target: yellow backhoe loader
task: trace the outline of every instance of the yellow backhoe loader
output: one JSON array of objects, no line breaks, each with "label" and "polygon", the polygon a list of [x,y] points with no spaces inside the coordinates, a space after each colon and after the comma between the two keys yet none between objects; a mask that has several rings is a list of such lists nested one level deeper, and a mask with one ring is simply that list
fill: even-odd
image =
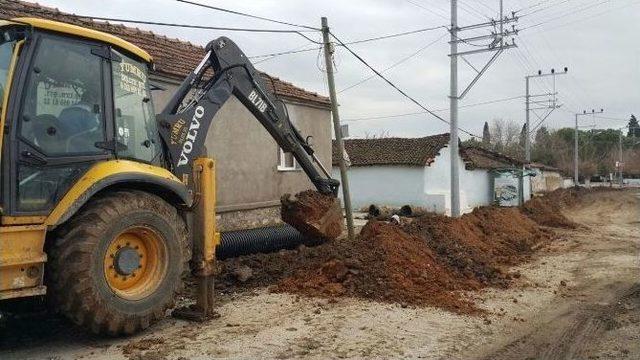
[{"label": "yellow backhoe loader", "polygon": [[[0,301],[47,294],[57,309],[78,325],[100,334],[133,334],[165,316],[182,286],[184,273],[191,269],[199,282],[197,305],[175,312],[180,316],[203,320],[212,314],[215,250],[220,238],[215,225],[215,163],[203,150],[204,139],[217,111],[233,95],[249,109],[285,152],[291,152],[319,192],[335,198],[339,185],[319,162],[308,142],[290,122],[284,105],[275,98],[245,55],[231,40],[221,37],[209,43],[200,65],[186,78],[160,115],[154,115],[147,74],[154,64],[149,53],[115,36],[72,25],[32,17],[0,21],[0,292]],[[339,204],[323,218],[325,222],[342,222]],[[309,226],[322,230],[325,225],[314,223]]]}]

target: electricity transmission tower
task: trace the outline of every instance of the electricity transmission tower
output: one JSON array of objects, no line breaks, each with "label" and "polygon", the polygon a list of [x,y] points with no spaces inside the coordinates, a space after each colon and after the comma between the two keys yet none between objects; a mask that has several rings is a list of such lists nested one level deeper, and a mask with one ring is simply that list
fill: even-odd
[{"label": "electricity transmission tower", "polygon": [[[456,156],[459,152],[458,119],[458,102],[463,99],[480,78],[495,61],[504,50],[516,47],[514,37],[519,33],[514,24],[510,29],[505,29],[505,25],[518,21],[518,18],[513,11],[510,16],[504,16],[503,11],[503,0],[499,0],[500,10],[499,19],[491,19],[487,22],[463,26],[459,26],[457,16],[458,0],[451,0],[450,63],[451,67],[450,80],[450,140],[451,162],[451,217],[457,217],[461,216],[460,203],[459,168]],[[476,72],[476,76],[461,93],[458,93],[458,57],[462,60]],[[466,56],[478,54],[492,51],[493,55],[480,70],[465,58]],[[459,33],[475,29],[489,29],[489,34],[464,38],[459,37]],[[476,48],[472,50],[458,51],[459,44]],[[480,44],[476,42],[485,40],[490,43]]]},{"label": "electricity transmission tower", "polygon": [[[540,125],[544,122],[553,111],[561,107],[563,105],[557,103],[557,93],[555,85],[555,76],[565,74],[568,72],[568,68],[564,66],[564,72],[557,74],[553,68],[549,73],[543,73],[540,69],[537,74],[525,76],[526,88],[525,100],[526,106],[525,139],[525,157],[527,162],[531,162],[531,133]],[[553,91],[549,93],[530,95],[530,79],[535,78],[547,77],[548,76],[553,76]],[[530,112],[533,112],[539,119],[539,121],[533,129],[531,129],[530,122]],[[536,110],[542,110],[544,109],[548,109],[547,113],[542,117],[539,117],[535,111]],[[532,100],[532,98],[538,98],[540,97],[548,97],[544,100]],[[531,108],[532,103],[535,107]]]},{"label": "electricity transmission tower", "polygon": [[600,114],[604,112],[603,108],[597,113],[593,108],[589,114],[585,109],[582,113],[575,113],[575,123],[574,146],[574,186],[577,187],[579,186],[579,152],[578,137],[579,133],[578,128],[578,117],[581,116]]}]

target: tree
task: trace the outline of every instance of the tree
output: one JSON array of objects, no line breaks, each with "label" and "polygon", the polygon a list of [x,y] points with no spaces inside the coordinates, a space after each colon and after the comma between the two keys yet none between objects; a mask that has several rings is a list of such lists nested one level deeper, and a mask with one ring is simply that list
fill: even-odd
[{"label": "tree", "polygon": [[526,124],[527,123],[525,123],[522,128],[520,134],[519,143],[520,147],[524,149],[526,145],[526,139],[528,135],[527,133],[528,131]]},{"label": "tree", "polygon": [[538,145],[545,146],[548,144],[549,138],[550,135],[548,130],[545,126],[541,126],[536,132],[535,139],[535,143]]},{"label": "tree", "polygon": [[486,147],[490,147],[491,143],[491,133],[490,131],[488,122],[485,121],[483,130],[482,141],[482,145]]},{"label": "tree", "polygon": [[632,114],[631,116],[628,124],[629,128],[627,136],[630,137],[640,137],[640,125],[636,117]]}]

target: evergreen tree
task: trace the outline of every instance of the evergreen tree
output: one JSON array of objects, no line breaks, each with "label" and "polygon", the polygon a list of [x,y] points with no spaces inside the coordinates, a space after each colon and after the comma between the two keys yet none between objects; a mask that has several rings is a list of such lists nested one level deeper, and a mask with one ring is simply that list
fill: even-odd
[{"label": "evergreen tree", "polygon": [[640,125],[636,117],[632,114],[630,118],[628,126],[629,126],[628,132],[627,136],[632,137],[640,137]]},{"label": "evergreen tree", "polygon": [[488,122],[485,121],[483,130],[482,143],[483,146],[488,148],[489,146],[490,148],[491,140],[491,136]]},{"label": "evergreen tree", "polygon": [[525,123],[522,128],[520,133],[519,142],[520,147],[524,149],[525,148],[527,133],[527,128],[526,123]]}]

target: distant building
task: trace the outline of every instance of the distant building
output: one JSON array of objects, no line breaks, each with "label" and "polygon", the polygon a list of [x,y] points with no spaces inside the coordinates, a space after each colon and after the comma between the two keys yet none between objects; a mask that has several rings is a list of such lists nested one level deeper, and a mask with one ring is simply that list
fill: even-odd
[{"label": "distant building", "polygon": [[564,180],[562,175],[560,169],[540,163],[531,163],[527,166],[537,175],[531,179],[531,187],[533,193],[538,193],[557,190],[556,189],[564,187]]},{"label": "distant building", "polygon": [[[450,189],[450,159],[452,155],[448,147],[450,134],[441,134],[418,138],[345,139],[345,149],[350,165],[348,171],[353,208],[363,208],[373,204],[395,206],[410,205],[422,207],[430,211],[449,214],[451,210]],[[468,212],[479,206],[494,204],[493,184],[496,177],[512,177],[517,184],[519,180],[518,174],[522,174],[524,162],[493,152],[479,148],[462,147],[459,154],[455,154],[460,170],[461,208],[463,212]],[[334,177],[339,177],[337,149],[334,140],[333,169]],[[525,200],[529,198],[528,181],[524,187]]]}]

